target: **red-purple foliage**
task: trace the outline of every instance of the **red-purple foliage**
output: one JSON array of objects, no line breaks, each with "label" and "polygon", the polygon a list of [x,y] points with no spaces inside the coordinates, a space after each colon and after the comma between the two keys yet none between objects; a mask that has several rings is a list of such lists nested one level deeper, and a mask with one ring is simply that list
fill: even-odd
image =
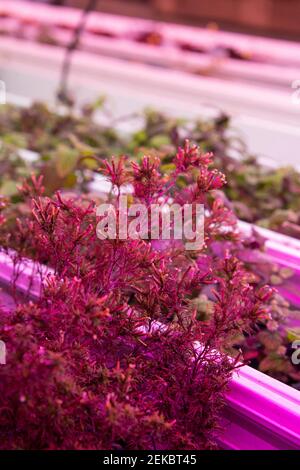
[{"label": "red-purple foliage", "polygon": [[[196,147],[189,148],[188,142],[174,160],[175,170],[167,179],[160,174],[158,162],[146,156],[128,172],[124,160],[106,165],[106,172],[120,195],[120,185],[130,180],[134,188],[134,200],[148,204],[172,197],[178,204],[201,202],[205,204],[207,215],[205,223],[205,247],[197,252],[186,252],[183,243],[161,245],[150,240],[99,240],[96,235],[95,205],[80,198],[67,199],[58,194],[53,199],[42,197],[42,182],[33,182],[34,195],[41,194],[32,201],[32,215],[24,215],[6,243],[19,250],[19,256],[29,256],[52,267],[54,274],[46,279],[46,286],[38,303],[20,304],[8,319],[3,315],[0,324],[0,337],[7,345],[7,364],[0,367],[0,447],[28,449],[203,449],[215,447],[219,416],[222,408],[226,386],[237,363],[224,354],[227,340],[238,332],[250,331],[256,321],[266,315],[266,303],[272,294],[268,288],[256,289],[243,265],[227,250],[223,257],[213,256],[210,246],[219,240],[237,240],[236,219],[213,192],[224,183],[224,175],[209,169],[211,155],[201,155]],[[210,289],[213,306],[211,314],[205,321],[198,321],[193,300],[205,286]],[[195,173],[195,184],[178,193],[175,184],[182,171]],[[28,196],[31,187],[27,185],[23,189]]]}]

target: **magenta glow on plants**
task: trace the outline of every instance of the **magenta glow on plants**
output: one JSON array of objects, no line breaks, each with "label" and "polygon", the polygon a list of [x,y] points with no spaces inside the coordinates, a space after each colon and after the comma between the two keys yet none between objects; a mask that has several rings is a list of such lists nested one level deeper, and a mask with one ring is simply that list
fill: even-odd
[{"label": "magenta glow on plants", "polygon": [[[228,383],[234,370],[239,366],[239,355],[233,361],[226,353],[226,345],[234,334],[251,331],[257,321],[268,316],[268,302],[272,295],[272,290],[252,284],[250,274],[228,248],[222,257],[214,256],[210,247],[213,243],[237,239],[236,218],[223,205],[216,192],[224,181],[223,175],[209,168],[212,157],[204,156],[187,142],[174,159],[175,171],[167,178],[161,175],[156,161],[148,157],[128,168],[121,162],[106,166],[106,170],[118,191],[109,197],[117,211],[121,184],[129,180],[133,187],[133,202],[149,205],[170,199],[180,205],[202,203],[207,213],[204,224],[205,245],[199,250],[187,251],[181,239],[164,244],[150,239],[98,239],[96,232],[97,221],[95,203],[79,196],[68,198],[58,194],[53,198],[43,197],[41,182],[24,187],[32,211],[21,214],[12,233],[7,233],[3,221],[0,234],[3,247],[16,249],[15,265],[25,256],[51,267],[52,275],[42,274],[43,286],[41,296],[34,302],[19,302],[13,313],[2,312],[0,319],[0,337],[7,349],[6,365],[0,367],[0,448],[9,449],[211,449],[216,447],[219,420]],[[210,313],[204,321],[198,321],[194,300],[205,286],[210,290],[212,302]],[[194,182],[183,190],[178,190],[177,180],[184,170],[194,176]],[[31,191],[35,197],[30,201]]]}]

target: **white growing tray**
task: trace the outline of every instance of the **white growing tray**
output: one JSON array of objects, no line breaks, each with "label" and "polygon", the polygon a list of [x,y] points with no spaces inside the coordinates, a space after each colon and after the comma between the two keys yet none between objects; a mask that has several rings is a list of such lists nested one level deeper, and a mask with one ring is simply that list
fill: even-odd
[{"label": "white growing tray", "polygon": [[[289,87],[293,81],[297,79],[300,72],[300,48],[299,44],[282,40],[265,38],[205,29],[127,17],[96,12],[91,12],[87,20],[86,29],[81,38],[79,48],[104,55],[151,63],[165,67],[176,68],[198,73],[204,73],[216,77],[258,81],[270,85]],[[72,32],[80,20],[81,13],[78,9],[57,7],[46,5],[34,5],[34,21],[41,25],[53,27],[54,38],[61,44],[66,44],[70,41]],[[2,0],[0,7],[0,12],[11,15],[11,18],[0,20],[2,29],[6,29],[8,34],[12,30],[17,27],[17,21],[32,20],[33,5],[29,2],[22,1],[14,2]],[[178,46],[178,42],[188,43],[192,45],[204,47],[209,51],[221,46],[234,48],[242,53],[251,53],[258,61],[246,61],[217,56],[212,53],[198,53],[183,51]],[[163,38],[163,43],[160,47],[134,41],[134,34],[156,30]],[[91,34],[98,29],[112,33],[115,37],[107,38]]]},{"label": "white growing tray", "polygon": [[[217,109],[225,111],[232,116],[232,124],[247,144],[252,153],[267,156],[280,164],[300,165],[299,145],[300,133],[300,106],[293,105],[291,89],[284,90],[271,90],[267,88],[225,81],[215,78],[198,77],[179,71],[161,69],[143,64],[130,63],[117,59],[96,56],[85,52],[75,52],[70,80],[71,89],[79,101],[91,101],[101,94],[107,96],[114,115],[119,116],[130,114],[149,106],[176,116],[191,117],[205,117],[215,113]],[[1,38],[0,47],[0,80],[5,81],[7,92],[40,100],[53,101],[59,78],[59,72],[64,53],[63,49],[32,43],[22,43],[21,49],[19,42],[13,39]]]}]

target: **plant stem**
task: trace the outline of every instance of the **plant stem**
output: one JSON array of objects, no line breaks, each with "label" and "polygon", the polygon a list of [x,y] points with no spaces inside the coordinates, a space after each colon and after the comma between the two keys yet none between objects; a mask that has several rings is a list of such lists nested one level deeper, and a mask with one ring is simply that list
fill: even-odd
[{"label": "plant stem", "polygon": [[68,94],[68,80],[70,72],[72,57],[73,53],[77,48],[80,41],[81,36],[85,28],[86,23],[89,13],[94,10],[98,0],[88,0],[86,5],[82,13],[81,17],[77,26],[74,31],[72,39],[67,47],[62,66],[57,94],[57,101],[66,104],[70,104]]}]

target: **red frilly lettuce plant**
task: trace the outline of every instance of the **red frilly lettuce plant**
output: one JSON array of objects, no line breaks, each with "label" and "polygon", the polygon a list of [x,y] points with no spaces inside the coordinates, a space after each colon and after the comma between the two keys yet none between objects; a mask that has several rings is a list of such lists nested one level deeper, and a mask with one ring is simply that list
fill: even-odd
[{"label": "red frilly lettuce plant", "polygon": [[[266,287],[256,288],[243,264],[227,250],[222,257],[214,256],[210,246],[217,241],[238,239],[235,218],[213,192],[224,184],[224,175],[209,168],[213,157],[201,154],[187,143],[174,158],[176,169],[167,179],[159,173],[159,162],[147,157],[127,171],[123,160],[106,163],[104,171],[118,190],[108,196],[116,208],[122,185],[130,182],[133,187],[132,199],[147,204],[171,199],[180,204],[201,202],[206,207],[205,230],[205,245],[201,250],[188,252],[181,241],[160,244],[151,240],[101,240],[97,238],[95,204],[80,197],[69,199],[58,194],[53,199],[42,197],[42,183],[35,180],[21,188],[28,198],[34,193],[31,213],[22,217],[8,236],[3,221],[1,235],[3,246],[17,249],[19,258],[26,256],[50,266],[53,273],[42,280],[44,286],[38,302],[19,303],[14,312],[1,314],[0,337],[7,347],[7,364],[0,367],[0,448],[8,449],[211,449],[216,447],[219,420],[227,385],[239,359],[230,359],[225,351],[227,342],[237,333],[250,332],[257,321],[268,316],[267,304],[273,292]],[[211,302],[210,315],[203,321],[198,320],[194,300],[204,288],[210,290]],[[177,180],[184,171],[194,176],[194,183],[182,191],[178,190]]]}]

